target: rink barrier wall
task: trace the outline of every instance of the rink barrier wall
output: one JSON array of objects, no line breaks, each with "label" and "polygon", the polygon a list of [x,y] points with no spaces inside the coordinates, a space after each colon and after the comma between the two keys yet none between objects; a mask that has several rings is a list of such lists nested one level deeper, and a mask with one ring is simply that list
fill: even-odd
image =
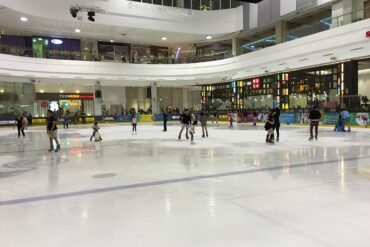
[{"label": "rink barrier wall", "polygon": [[[121,115],[119,116],[104,116],[86,117],[86,123],[92,123],[96,121],[103,123],[131,123],[131,115]],[[280,118],[280,122],[283,124],[306,124],[310,122],[307,117],[309,113],[281,113]],[[346,119],[347,124],[354,126],[367,126],[369,119],[370,112],[359,112],[357,113],[350,113],[350,118]],[[327,113],[321,113],[322,117],[320,123],[330,125],[334,125],[337,123],[338,119],[340,113],[332,112]],[[161,122],[163,121],[163,115],[161,114],[148,115],[138,115],[138,122],[146,123]],[[253,115],[249,114],[247,115],[233,120],[236,122],[245,123],[249,123],[253,122]],[[0,119],[0,126],[15,126],[15,120],[11,119]],[[33,118],[32,123],[34,125],[46,125],[46,118]],[[180,115],[168,114],[167,121],[179,121]],[[264,122],[267,117],[267,113],[259,113],[257,118],[257,122]],[[224,114],[218,116],[218,121],[225,122],[230,120],[229,115]],[[64,118],[59,118],[59,124],[63,124]],[[82,118],[79,118],[79,123],[82,123]],[[208,121],[213,121],[210,117]]]}]

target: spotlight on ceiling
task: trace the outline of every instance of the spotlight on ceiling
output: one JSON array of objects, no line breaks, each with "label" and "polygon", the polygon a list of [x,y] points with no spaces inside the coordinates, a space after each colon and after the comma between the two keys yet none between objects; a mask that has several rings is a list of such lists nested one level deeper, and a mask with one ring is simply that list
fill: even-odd
[{"label": "spotlight on ceiling", "polygon": [[73,18],[76,18],[79,11],[79,9],[74,7],[71,7],[70,10],[70,12]]},{"label": "spotlight on ceiling", "polygon": [[95,17],[94,19],[95,13],[94,11],[88,11],[88,20],[92,22],[95,22]]}]

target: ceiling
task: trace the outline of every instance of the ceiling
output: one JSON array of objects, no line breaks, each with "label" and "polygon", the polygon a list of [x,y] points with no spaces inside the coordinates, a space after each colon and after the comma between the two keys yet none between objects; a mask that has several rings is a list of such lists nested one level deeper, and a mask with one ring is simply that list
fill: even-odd
[{"label": "ceiling", "polygon": [[[21,0],[12,0],[20,3],[12,8],[6,7],[0,7],[0,31],[5,34],[38,35],[57,37],[76,38],[85,38],[108,41],[113,40],[117,42],[123,42],[169,46],[180,43],[201,42],[206,41],[206,37],[211,35],[214,40],[231,38],[237,32],[243,28],[241,24],[233,23],[238,19],[235,14],[243,11],[234,9],[226,10],[222,10],[222,15],[226,20],[222,23],[221,21],[223,17],[217,17],[217,13],[205,13],[205,11],[197,11],[193,13],[185,13],[190,16],[183,16],[183,13],[171,12],[175,10],[180,11],[175,8],[164,8],[160,6],[154,9],[145,10],[145,8],[137,10],[124,6],[123,10],[106,13],[97,13],[95,22],[87,21],[87,13],[82,13],[83,19],[72,18],[69,12],[70,7],[69,3],[77,3],[69,0],[63,1],[48,0],[46,6],[35,6],[26,13]],[[98,4],[107,4],[117,2],[117,0],[101,0],[99,1],[90,1],[94,6]],[[153,8],[152,4],[148,4],[134,3],[138,6],[146,6],[146,8]],[[19,21],[22,16],[28,17],[28,22]],[[59,5],[53,9],[52,1]],[[86,4],[90,4],[88,0],[81,1]],[[82,30],[76,34],[75,29]],[[130,1],[121,1],[119,1],[126,4]],[[55,16],[50,15],[50,12],[55,13]],[[137,12],[137,17],[131,14]],[[221,13],[221,11],[207,11],[210,12],[217,12]],[[42,0],[35,0],[33,2],[40,2]],[[161,40],[165,36],[168,40]],[[216,23],[219,18],[220,23]],[[63,7],[63,11],[59,10]],[[208,17],[209,21],[205,21]]]}]

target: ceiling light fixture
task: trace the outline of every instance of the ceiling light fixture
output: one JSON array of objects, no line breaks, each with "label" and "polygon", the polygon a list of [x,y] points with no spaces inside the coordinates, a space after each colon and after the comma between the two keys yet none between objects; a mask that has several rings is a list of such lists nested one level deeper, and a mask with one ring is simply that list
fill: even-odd
[{"label": "ceiling light fixture", "polygon": [[110,40],[111,43],[115,42],[113,41],[115,40]]},{"label": "ceiling light fixture", "polygon": [[22,17],[19,19],[23,22],[27,22],[28,20],[28,18],[26,17]]},{"label": "ceiling light fixture", "polygon": [[88,11],[88,20],[92,22],[95,22],[95,17],[94,19],[95,13],[94,11]]},{"label": "ceiling light fixture", "polygon": [[212,38],[212,36],[207,36],[206,38],[207,40],[211,40]]},{"label": "ceiling light fixture", "polygon": [[82,31],[79,29],[75,29],[76,34],[77,33],[80,33]]},{"label": "ceiling light fixture", "polygon": [[168,39],[165,37],[160,38],[164,41],[166,41]]}]

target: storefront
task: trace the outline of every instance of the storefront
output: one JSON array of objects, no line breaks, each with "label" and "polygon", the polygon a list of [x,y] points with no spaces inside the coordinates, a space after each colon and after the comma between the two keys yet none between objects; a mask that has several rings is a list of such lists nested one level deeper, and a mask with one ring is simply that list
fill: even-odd
[{"label": "storefront", "polygon": [[36,93],[36,117],[42,117],[46,116],[47,110],[52,109],[53,111],[57,111],[62,114],[69,112],[69,114],[79,114],[84,113],[88,116],[94,116],[94,93],[78,93],[80,94],[72,93]]},{"label": "storefront", "polygon": [[361,106],[360,98],[358,88],[358,61],[348,62],[307,69],[252,78],[245,79],[226,83],[209,85],[203,86],[201,98],[203,110],[216,110],[222,105],[226,105],[227,110],[266,110],[278,107],[283,110],[294,111],[304,110],[315,105],[327,111],[335,111],[343,107],[348,109],[357,111]]}]

